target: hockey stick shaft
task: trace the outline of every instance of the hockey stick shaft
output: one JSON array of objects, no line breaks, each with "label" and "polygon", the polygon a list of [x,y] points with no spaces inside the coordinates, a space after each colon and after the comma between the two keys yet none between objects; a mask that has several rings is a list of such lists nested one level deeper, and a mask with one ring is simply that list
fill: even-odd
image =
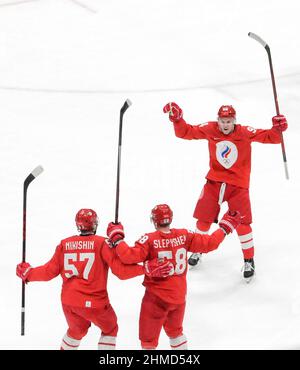
[{"label": "hockey stick shaft", "polygon": [[123,116],[126,111],[132,103],[128,98],[123,105],[120,111],[119,130],[118,149],[118,153],[117,174],[116,194],[115,209],[115,221],[116,225],[118,222],[119,212],[119,208],[120,188],[120,178],[121,162],[121,158],[122,138]]},{"label": "hockey stick shaft", "polygon": [[[31,172],[25,180],[24,182],[23,189],[23,226],[22,249],[22,262],[26,262],[26,226],[27,204],[27,192],[29,184],[40,174],[43,172],[43,168],[40,166],[38,166]],[[21,311],[21,336],[25,335],[25,284],[23,280],[22,283],[22,288]]]},{"label": "hockey stick shaft", "polygon": [[[250,32],[249,31],[248,36],[254,39],[260,43],[265,49],[267,53],[268,57],[269,64],[271,77],[273,93],[275,105],[276,113],[279,116],[280,112],[277,93],[275,79],[273,66],[270,47],[269,46],[262,38],[254,33]],[[286,153],[283,135],[282,131],[280,134],[281,143],[281,147],[284,165],[286,179],[289,179],[289,175],[288,170]]]}]

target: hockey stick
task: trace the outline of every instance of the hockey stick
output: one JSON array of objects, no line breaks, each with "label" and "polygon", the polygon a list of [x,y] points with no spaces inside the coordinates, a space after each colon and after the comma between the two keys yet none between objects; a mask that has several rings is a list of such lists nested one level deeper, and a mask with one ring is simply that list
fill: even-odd
[{"label": "hockey stick", "polygon": [[[27,203],[27,190],[30,183],[38,176],[43,172],[43,170],[42,166],[37,166],[27,177],[24,182],[23,191],[23,236],[22,257],[22,262],[26,262],[26,223]],[[21,336],[25,335],[25,284],[23,280],[22,283],[22,295],[21,316]]]},{"label": "hockey stick", "polygon": [[[254,33],[250,32],[249,31],[248,36],[259,42],[265,49],[268,55],[269,64],[271,76],[273,92],[276,110],[276,114],[278,115],[280,114],[278,100],[275,82],[275,80],[272,61],[270,48],[268,44],[260,37]],[[286,179],[289,179],[289,175],[288,171],[286,154],[284,141],[283,134],[281,131],[281,146],[284,165]]]},{"label": "hockey stick", "polygon": [[118,150],[118,154],[117,175],[116,195],[115,210],[115,224],[119,223],[118,222],[119,204],[120,178],[121,160],[121,156],[122,136],[123,116],[126,111],[132,103],[128,98],[123,105],[120,111],[119,131]]}]

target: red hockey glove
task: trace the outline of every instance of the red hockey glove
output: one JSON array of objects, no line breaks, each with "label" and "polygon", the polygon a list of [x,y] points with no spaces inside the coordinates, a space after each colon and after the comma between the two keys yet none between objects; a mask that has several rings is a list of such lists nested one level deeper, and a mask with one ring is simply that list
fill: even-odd
[{"label": "red hockey glove", "polygon": [[116,247],[124,238],[125,237],[123,225],[120,223],[114,224],[116,223],[110,222],[108,225],[107,230],[108,242],[111,247]]},{"label": "red hockey glove", "polygon": [[236,211],[227,211],[223,216],[219,223],[219,227],[227,234],[228,234],[232,232],[240,225],[242,217],[241,216],[240,212]]},{"label": "red hockey glove", "polygon": [[288,127],[287,121],[285,116],[283,115],[277,115],[272,118],[273,129],[274,127],[277,131],[281,132],[285,131]]},{"label": "red hockey glove", "polygon": [[32,268],[30,264],[26,262],[21,262],[23,263],[19,263],[16,267],[16,275],[22,279],[24,283],[27,283],[27,279],[30,271]]},{"label": "red hockey glove", "polygon": [[182,118],[183,114],[182,110],[176,103],[172,102],[167,104],[166,104],[163,109],[164,114],[165,113],[169,113],[169,117],[170,121],[175,122],[176,122]]},{"label": "red hockey glove", "polygon": [[148,277],[155,278],[164,278],[168,276],[170,272],[173,268],[172,262],[166,261],[164,263],[163,259],[160,259],[156,258],[154,259],[145,261],[144,264],[144,272]]}]

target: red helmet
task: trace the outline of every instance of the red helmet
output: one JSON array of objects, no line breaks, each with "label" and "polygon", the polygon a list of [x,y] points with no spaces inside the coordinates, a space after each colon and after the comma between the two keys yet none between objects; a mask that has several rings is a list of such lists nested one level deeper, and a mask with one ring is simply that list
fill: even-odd
[{"label": "red helmet", "polygon": [[218,117],[223,118],[235,118],[236,116],[236,112],[234,108],[230,105],[222,105],[219,109],[218,113]]},{"label": "red helmet", "polygon": [[86,235],[87,234],[94,234],[96,231],[98,224],[98,217],[96,213],[96,212],[91,209],[80,209],[77,213],[75,219],[76,225],[79,232]]},{"label": "red helmet", "polygon": [[170,224],[171,224],[173,217],[173,213],[169,206],[166,204],[161,204],[154,207],[151,212],[151,219],[153,222],[155,226],[166,226]]}]

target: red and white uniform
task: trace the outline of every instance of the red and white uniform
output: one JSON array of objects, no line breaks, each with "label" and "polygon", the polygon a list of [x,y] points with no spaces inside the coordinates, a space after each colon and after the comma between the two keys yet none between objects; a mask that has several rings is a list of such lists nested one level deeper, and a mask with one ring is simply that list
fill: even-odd
[{"label": "red and white uniform", "polygon": [[164,258],[170,261],[173,265],[174,269],[167,278],[150,278],[145,275],[143,284],[146,288],[146,292],[142,304],[140,318],[140,338],[143,348],[156,348],[158,341],[160,331],[163,325],[167,334],[170,338],[171,346],[175,348],[183,343],[180,338],[184,338],[182,331],[182,323],[184,315],[187,286],[186,278],[187,268],[187,252],[197,252],[206,253],[216,249],[223,240],[225,236],[223,231],[220,228],[211,235],[202,235],[194,233],[185,229],[171,229],[169,234],[158,231],[145,234],[135,243],[134,247],[129,247],[123,240],[117,247],[117,253],[123,263],[136,263],[155,258]]},{"label": "red and white uniform", "polygon": [[210,160],[209,164],[210,168],[206,176],[207,182],[204,186],[197,203],[195,209],[193,216],[197,219],[197,227],[199,232],[207,232],[213,222],[217,222],[219,212],[222,202],[227,201],[230,210],[239,211],[242,216],[242,224],[236,230],[239,237],[242,250],[245,259],[253,258],[254,252],[252,229],[250,225],[252,221],[251,205],[249,195],[249,189],[251,166],[251,143],[256,142],[274,144],[280,143],[280,132],[274,128],[268,129],[256,129],[249,126],[243,126],[239,124],[235,124],[233,132],[226,135],[221,132],[216,121],[209,122],[197,125],[193,125],[187,124],[182,118],[174,124],[175,135],[180,138],[189,140],[198,139],[205,139],[208,141]]},{"label": "red and white uniform", "polygon": [[[73,236],[63,240],[57,247],[53,256],[50,261],[43,265],[30,270],[27,281],[47,281],[52,279],[60,274],[63,281],[61,295],[62,304],[69,328],[62,345],[63,349],[69,349],[78,347],[80,339],[85,335],[92,322],[96,325],[101,328],[103,334],[108,342],[116,336],[118,328],[117,323],[117,319],[113,309],[110,304],[107,289],[107,282],[108,270],[110,266],[113,273],[121,279],[127,279],[144,274],[142,265],[134,265],[131,266],[122,264],[118,257],[114,249],[110,249],[103,236],[92,235],[85,236]],[[111,343],[105,343],[109,346]]]},{"label": "red and white uniform", "polygon": [[185,229],[170,229],[170,233],[165,233],[158,231],[147,233],[143,236],[135,243],[134,247],[130,248],[124,241],[120,242],[116,249],[121,262],[129,264],[141,262],[155,258],[165,258],[173,264],[174,268],[174,273],[167,278],[157,279],[149,278],[146,274],[143,283],[147,290],[169,303],[178,304],[185,302],[186,290],[187,256],[187,252],[196,252],[207,253],[218,248],[219,244],[223,241],[225,236],[223,231],[220,228],[211,235],[201,235]]},{"label": "red and white uniform", "polygon": [[251,143],[256,142],[274,144],[280,143],[280,134],[275,128],[267,129],[255,129],[249,126],[244,126],[236,124],[233,132],[227,135],[223,134],[219,129],[216,121],[195,125],[187,124],[184,119],[180,119],[178,122],[174,123],[174,128],[176,136],[180,138],[189,140],[196,139],[208,139],[210,159],[210,168],[206,178],[213,181],[222,182],[244,188],[248,189],[249,185],[251,168]]}]

